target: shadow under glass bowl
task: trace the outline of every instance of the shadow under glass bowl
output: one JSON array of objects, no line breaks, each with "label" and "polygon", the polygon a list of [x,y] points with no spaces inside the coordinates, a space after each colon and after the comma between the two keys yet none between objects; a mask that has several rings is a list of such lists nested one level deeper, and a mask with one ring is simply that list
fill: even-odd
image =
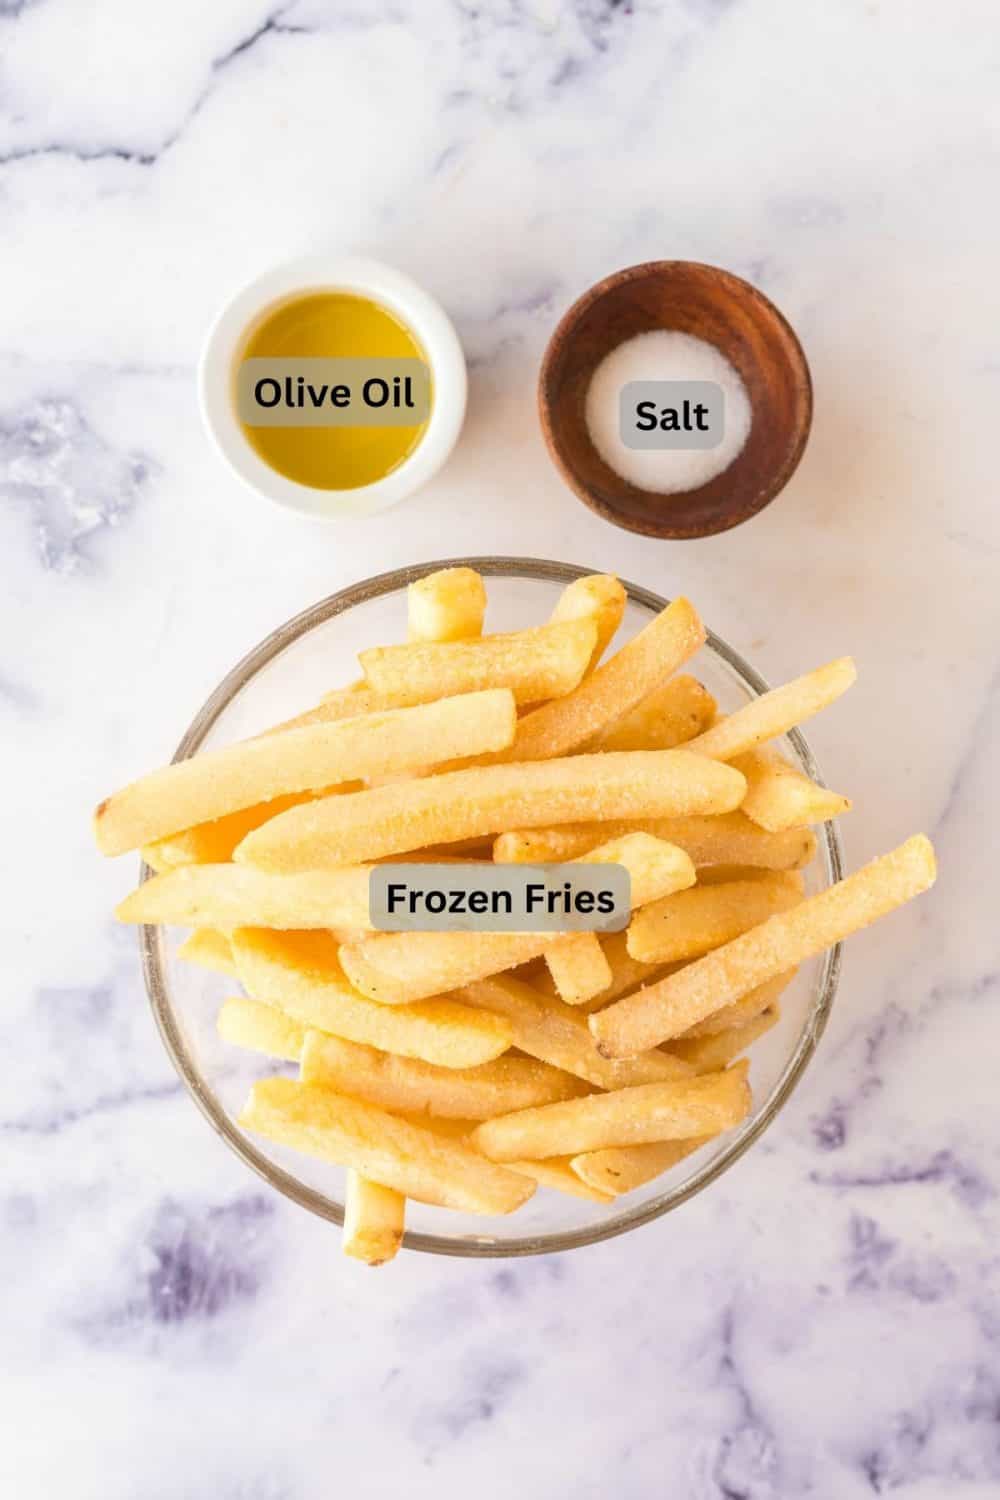
[{"label": "shadow under glass bowl", "polygon": [[[433,561],[368,579],[315,604],[268,636],[226,676],[194,719],[176,751],[175,760],[249,736],[315,702],[326,691],[356,677],[358,650],[405,637],[407,584],[437,567],[471,565],[488,579],[490,631],[520,629],[547,619],[564,585],[587,572],[583,567],[541,560],[495,557]],[[804,1071],[829,1016],[839,973],[839,947],[802,966],[782,998],[782,1020],[750,1049],[754,1109],[744,1124],[705,1146],[658,1179],[606,1206],[542,1189],[516,1215],[485,1219],[408,1201],[406,1247],[448,1255],[498,1257],[567,1250],[621,1234],[674,1209],[714,1181],[745,1152],[775,1118]],[[157,1026],[178,1073],[209,1122],[243,1161],[280,1192],[323,1218],[343,1223],[343,1170],[244,1133],[235,1121],[250,1085],[256,1078],[291,1068],[222,1042],[214,1030],[218,1005],[235,989],[235,981],[179,960],[176,953],[185,935],[181,929],[148,926],[139,929],[144,975]],[[722,640],[712,633],[690,667],[717,699],[721,712],[730,712],[767,690],[766,682]],[[819,856],[804,873],[810,895],[841,877],[841,851],[833,823],[818,829]],[[628,599],[619,641],[633,635],[667,602],[642,587],[627,583]],[[822,779],[805,739],[795,730],[781,744],[785,753],[816,781]]]}]

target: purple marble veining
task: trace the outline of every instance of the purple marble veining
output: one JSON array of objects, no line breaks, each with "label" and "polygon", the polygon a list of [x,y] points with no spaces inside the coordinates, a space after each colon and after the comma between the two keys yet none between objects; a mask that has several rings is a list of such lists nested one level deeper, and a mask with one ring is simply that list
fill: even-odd
[{"label": "purple marble veining", "polygon": [[147,1317],[158,1323],[171,1323],[194,1319],[213,1319],[235,1303],[253,1298],[259,1288],[252,1249],[262,1223],[272,1216],[276,1207],[271,1198],[258,1195],[215,1208],[197,1219],[172,1202],[165,1202],[149,1232],[146,1248],[156,1263],[146,1278],[145,1295],[129,1312],[130,1316]]},{"label": "purple marble veining", "polygon": [[524,1368],[517,1360],[500,1358],[477,1363],[464,1372],[461,1392],[449,1403],[431,1407],[428,1413],[429,1433],[432,1449],[436,1430],[446,1442],[454,1442],[460,1439],[474,1426],[490,1424],[502,1410],[511,1392],[523,1377]]},{"label": "purple marble veining", "polygon": [[763,1500],[776,1493],[778,1454],[774,1436],[755,1406],[752,1394],[742,1373],[734,1347],[735,1313],[732,1305],[722,1315],[720,1338],[719,1384],[731,1393],[737,1408],[737,1417],[720,1438],[713,1468],[713,1476],[722,1500]]},{"label": "purple marble veining", "polygon": [[88,1346],[131,1348],[155,1360],[164,1336],[195,1331],[232,1333],[242,1315],[254,1304],[271,1262],[275,1204],[272,1197],[250,1193],[216,1206],[181,1202],[172,1198],[160,1199],[138,1230],[135,1241],[123,1251],[116,1274],[117,1286],[106,1290],[107,1299],[93,1288],[85,1311],[73,1320],[79,1335]]},{"label": "purple marble veining", "polygon": [[837,1188],[876,1188],[943,1183],[949,1186],[955,1197],[967,1208],[976,1209],[995,1196],[993,1187],[974,1166],[963,1165],[950,1150],[936,1152],[929,1160],[912,1160],[904,1162],[887,1162],[875,1170],[854,1172],[842,1171],[825,1172],[813,1171],[810,1178],[816,1183]]},{"label": "purple marble veining", "polygon": [[179,1098],[183,1087],[159,1051],[145,1044],[149,1038],[150,1020],[137,969],[134,943],[115,944],[102,977],[92,984],[42,985],[36,991],[22,1027],[30,1037],[31,1079],[16,1078],[0,1108],[0,1133],[13,1137],[54,1135],[85,1119],[119,1113],[144,1102]]}]

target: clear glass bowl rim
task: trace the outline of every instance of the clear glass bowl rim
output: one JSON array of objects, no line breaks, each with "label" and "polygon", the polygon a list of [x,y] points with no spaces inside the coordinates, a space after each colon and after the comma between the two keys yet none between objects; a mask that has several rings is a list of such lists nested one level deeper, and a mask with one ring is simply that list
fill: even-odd
[{"label": "clear glass bowl rim", "polygon": [[[840,972],[840,944],[827,951],[797,1045],[761,1110],[719,1155],[677,1186],[610,1219],[578,1230],[533,1235],[497,1243],[405,1231],[404,1248],[459,1257],[503,1258],[566,1251],[614,1237],[652,1221],[694,1197],[733,1165],[773,1122],[806,1070],[830,1015]],[[371,599],[400,590],[419,577],[442,568],[469,566],[485,576],[517,577],[566,584],[595,570],[578,565],[534,558],[495,556],[451,558],[411,565],[358,582],[314,604],[277,628],[255,647],[226,675],[193,719],[176,750],[174,762],[195,754],[218,718],[253,676],[308,631]],[[247,1167],[288,1198],[321,1217],[342,1226],[343,1208],[266,1159],[243,1135],[206,1084],[190,1056],[172,1008],[158,927],[145,925],[138,930],[144,979],[156,1024],[175,1069],[209,1123]],[[708,630],[706,646],[726,663],[755,697],[769,690],[766,680],[722,639]],[[817,830],[829,882],[843,878],[842,852],[835,824],[830,821]],[[650,590],[622,579],[630,601],[656,613],[670,602]],[[797,729],[788,735],[808,775],[823,785],[823,779],[809,745]],[[143,863],[139,879],[146,880],[153,872]]]}]

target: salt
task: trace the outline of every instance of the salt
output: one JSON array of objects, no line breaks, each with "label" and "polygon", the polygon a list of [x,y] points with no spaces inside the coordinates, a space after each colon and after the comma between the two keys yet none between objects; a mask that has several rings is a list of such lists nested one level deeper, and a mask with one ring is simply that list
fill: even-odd
[{"label": "salt", "polygon": [[[737,371],[711,343],[678,331],[654,330],[631,338],[610,351],[594,372],[586,395],[585,414],[591,439],[604,461],[624,479],[642,489],[665,495],[699,488],[729,467],[744,447],[751,426],[752,412],[746,389]],[[724,397],[724,428],[722,440],[715,448],[690,448],[637,449],[628,447],[622,439],[620,417],[620,392],[629,381],[662,381],[711,381],[721,387]]]}]

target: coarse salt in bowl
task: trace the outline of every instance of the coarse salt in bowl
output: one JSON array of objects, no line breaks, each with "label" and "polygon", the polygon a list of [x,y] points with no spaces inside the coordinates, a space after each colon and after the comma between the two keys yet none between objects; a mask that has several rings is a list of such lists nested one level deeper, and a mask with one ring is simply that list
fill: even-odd
[{"label": "coarse salt in bowl", "polygon": [[[626,340],[606,355],[592,375],[586,397],[586,418],[590,437],[605,462],[632,485],[661,494],[672,494],[698,488],[726,471],[744,447],[752,425],[752,410],[742,378],[722,353],[711,344],[684,332],[652,329]],[[714,447],[635,448],[627,445],[622,436],[621,393],[630,382],[711,382],[721,389],[724,408],[723,439]]]}]

